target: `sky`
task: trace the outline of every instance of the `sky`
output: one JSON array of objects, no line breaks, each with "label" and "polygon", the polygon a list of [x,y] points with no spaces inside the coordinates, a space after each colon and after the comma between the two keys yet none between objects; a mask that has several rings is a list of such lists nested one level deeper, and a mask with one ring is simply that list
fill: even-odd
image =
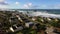
[{"label": "sky", "polygon": [[0,0],[0,9],[60,9],[60,0]]}]

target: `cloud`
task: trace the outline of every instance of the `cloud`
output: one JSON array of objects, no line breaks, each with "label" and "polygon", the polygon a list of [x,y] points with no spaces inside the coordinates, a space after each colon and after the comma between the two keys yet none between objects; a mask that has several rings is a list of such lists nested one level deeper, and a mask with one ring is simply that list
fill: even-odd
[{"label": "cloud", "polygon": [[28,3],[29,6],[32,6],[32,3]]},{"label": "cloud", "polygon": [[8,2],[7,2],[4,0],[0,0],[0,9],[4,8],[8,8]]},{"label": "cloud", "polygon": [[8,3],[2,2],[0,2],[0,5],[8,5]]},{"label": "cloud", "polygon": [[47,6],[43,8],[50,9],[60,9],[60,4],[57,4],[53,5],[45,5]]},{"label": "cloud", "polygon": [[53,6],[55,9],[60,9],[60,4],[57,4]]},{"label": "cloud", "polygon": [[26,4],[23,5],[25,6],[23,7],[28,8],[28,5]]},{"label": "cloud", "polygon": [[31,3],[27,3],[29,4],[24,4],[24,7],[28,9],[60,9],[60,4],[56,4],[54,5],[55,4],[51,5],[44,4],[38,5],[34,5]]},{"label": "cloud", "polygon": [[0,0],[0,2],[4,2],[6,0]]},{"label": "cloud", "polygon": [[0,9],[4,9],[9,7],[5,5],[0,5]]},{"label": "cloud", "polygon": [[8,3],[4,0],[0,0],[0,5],[8,5]]},{"label": "cloud", "polygon": [[18,5],[21,3],[17,2],[14,4]]},{"label": "cloud", "polygon": [[30,8],[37,9],[60,9],[60,4],[52,5],[43,4],[39,5],[35,5]]},{"label": "cloud", "polygon": [[32,7],[32,3],[26,3],[28,4],[24,4],[24,8],[28,8]]}]

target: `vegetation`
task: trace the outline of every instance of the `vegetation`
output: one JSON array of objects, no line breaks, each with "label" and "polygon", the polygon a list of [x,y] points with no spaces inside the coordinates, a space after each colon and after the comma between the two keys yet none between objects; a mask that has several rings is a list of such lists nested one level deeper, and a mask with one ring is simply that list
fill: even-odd
[{"label": "vegetation", "polygon": [[[57,18],[55,19],[55,18],[54,19],[52,18],[52,19],[50,18],[49,19],[51,19],[50,21],[48,19],[43,17],[43,18],[39,16],[36,17],[36,20],[34,21],[32,19],[28,19],[28,18],[30,18],[30,17],[28,17],[27,15],[26,16],[28,20],[31,20],[32,22],[34,22],[38,24],[35,24],[31,27],[28,28],[25,25],[26,22],[24,22],[24,20],[23,20],[24,24],[23,24],[24,29],[22,31],[19,31],[18,33],[14,33],[14,34],[39,34],[40,32],[42,34],[45,33],[46,28],[48,24],[48,26],[53,26],[55,28],[55,27],[60,29],[60,19]],[[15,12],[8,12],[6,11],[6,12],[4,12],[2,11],[2,12],[0,12],[0,27],[1,29],[5,30],[5,31],[9,29],[9,27],[11,27],[12,25],[14,25],[14,24],[21,24],[20,20],[17,19],[16,15],[15,15],[16,13]],[[14,15],[14,17],[16,17],[17,21],[16,23],[13,23],[13,22],[12,23],[9,21],[10,18],[11,17],[13,16],[12,13],[15,13]],[[20,14],[17,15],[22,16]],[[32,16],[31,18],[33,18]],[[56,19],[58,19],[56,20]],[[57,21],[58,20],[58,21]],[[38,22],[38,23],[37,22]],[[41,24],[42,23],[42,24]]]}]

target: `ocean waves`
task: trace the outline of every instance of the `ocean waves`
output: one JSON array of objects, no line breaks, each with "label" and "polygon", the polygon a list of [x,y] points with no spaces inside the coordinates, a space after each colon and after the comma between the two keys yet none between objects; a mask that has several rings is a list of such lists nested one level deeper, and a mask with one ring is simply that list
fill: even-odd
[{"label": "ocean waves", "polygon": [[49,12],[45,11],[35,11],[37,12],[33,11],[27,11],[29,12],[25,11],[19,11],[23,13],[23,14],[27,14],[29,16],[36,16],[47,17],[56,18],[60,18],[60,14],[55,14],[51,12],[51,13],[48,11]]},{"label": "ocean waves", "polygon": [[36,12],[26,13],[30,16],[36,16],[47,17],[58,18],[60,18],[60,14],[53,14],[45,12],[37,12],[39,11]]}]

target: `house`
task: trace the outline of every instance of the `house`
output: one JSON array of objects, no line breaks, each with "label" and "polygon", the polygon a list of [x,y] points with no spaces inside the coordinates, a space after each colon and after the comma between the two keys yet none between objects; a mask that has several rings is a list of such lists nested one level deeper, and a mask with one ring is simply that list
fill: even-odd
[{"label": "house", "polygon": [[26,25],[25,26],[29,28],[30,26],[34,25],[34,22],[28,22],[24,24]]},{"label": "house", "polygon": [[22,30],[23,28],[24,27],[20,24],[15,25],[17,24],[14,25],[9,28],[12,32],[16,32]]}]

